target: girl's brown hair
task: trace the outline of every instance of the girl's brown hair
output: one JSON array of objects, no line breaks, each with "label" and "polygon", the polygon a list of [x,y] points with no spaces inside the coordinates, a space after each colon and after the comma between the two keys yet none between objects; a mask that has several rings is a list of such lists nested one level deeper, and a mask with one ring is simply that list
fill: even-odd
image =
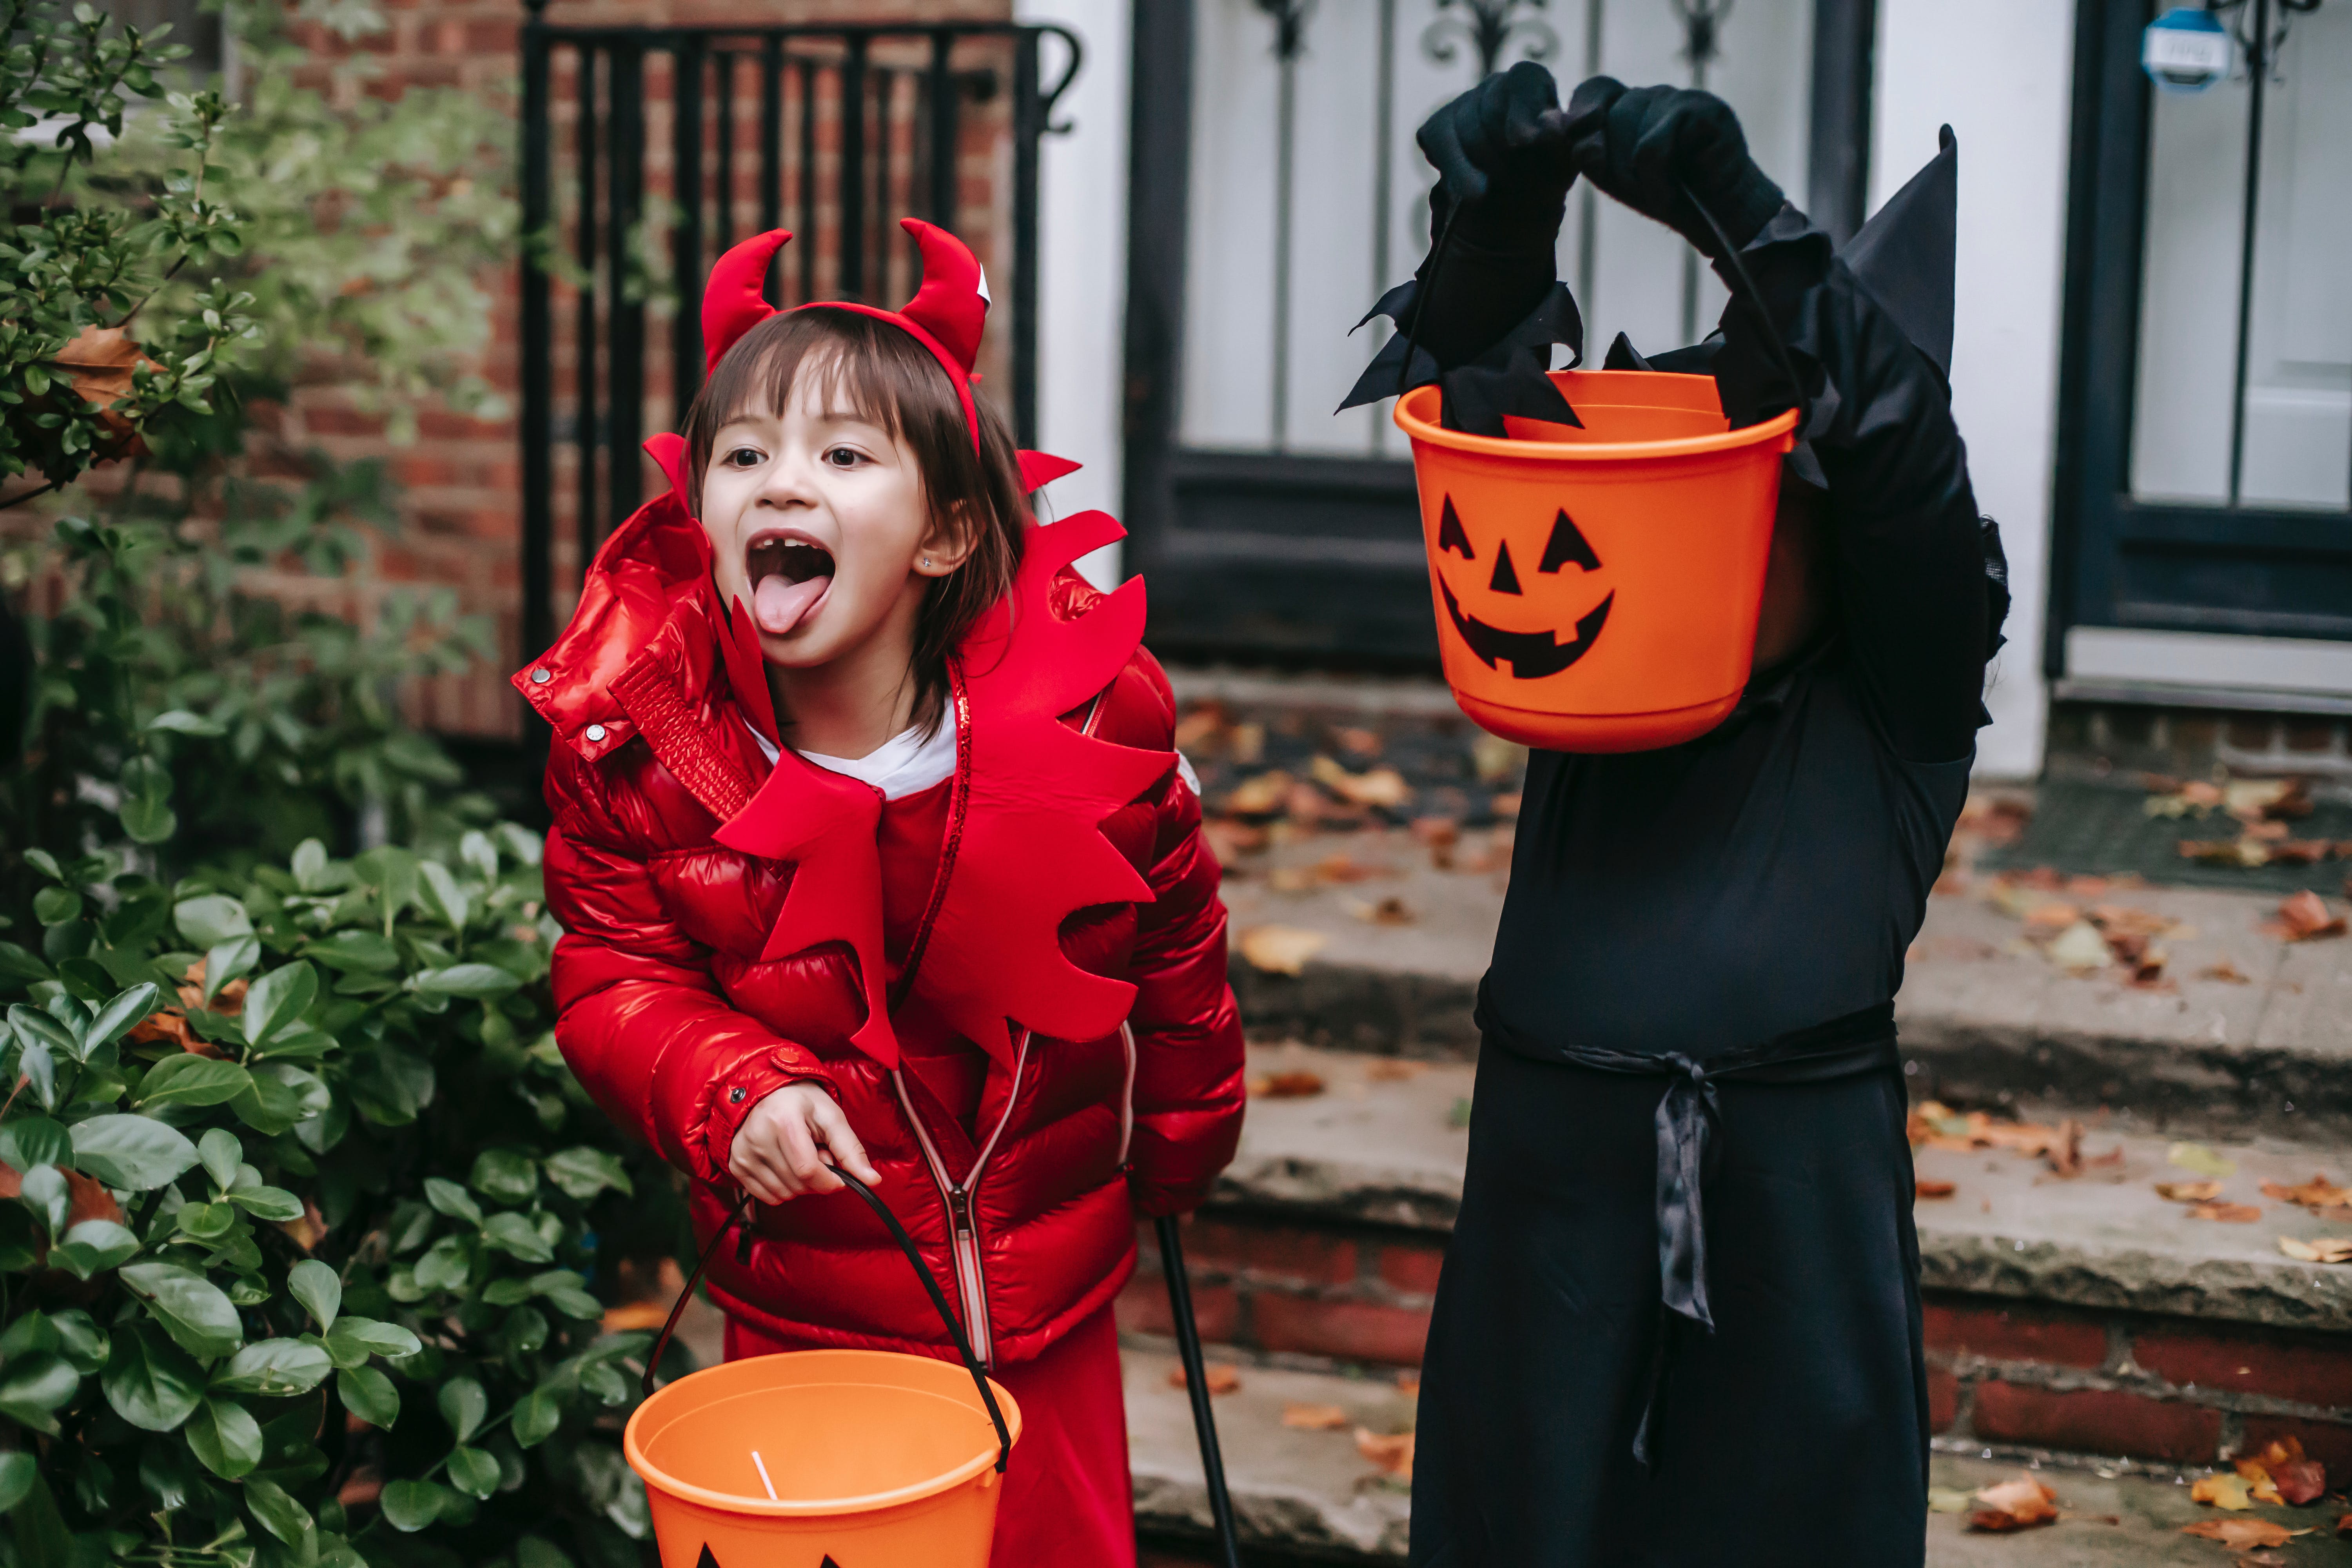
[{"label": "girl's brown hair", "polygon": [[905,330],[855,311],[815,306],[776,314],[749,331],[723,356],[690,405],[683,428],[697,502],[719,430],[752,409],[783,410],[802,374],[818,375],[824,405],[847,411],[903,440],[918,460],[927,506],[971,552],[961,566],[929,584],[918,617],[910,671],[916,684],[914,710],[927,738],[940,723],[948,686],[947,658],[979,616],[1009,589],[1021,558],[1028,510],[1013,440],[1001,416],[975,392],[973,404],[979,425],[977,449],[955,388],[937,359]]}]

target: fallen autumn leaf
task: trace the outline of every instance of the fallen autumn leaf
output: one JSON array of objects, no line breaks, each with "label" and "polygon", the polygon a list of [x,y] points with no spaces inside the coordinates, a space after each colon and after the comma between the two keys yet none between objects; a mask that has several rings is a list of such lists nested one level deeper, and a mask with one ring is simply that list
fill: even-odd
[{"label": "fallen autumn leaf", "polygon": [[1282,1416],[1282,1425],[1286,1427],[1302,1430],[1342,1430],[1350,1425],[1344,1408],[1336,1405],[1322,1405],[1286,1402]]},{"label": "fallen autumn leaf", "polygon": [[2170,1201],[2193,1204],[2208,1203],[2220,1197],[2223,1185],[2220,1181],[2208,1180],[2196,1182],[2154,1184],[2154,1189],[2160,1197]]},{"label": "fallen autumn leaf", "polygon": [[2312,1533],[2307,1530],[2291,1530],[2268,1519],[2203,1519],[2181,1528],[2181,1533],[2219,1542],[2233,1550],[2247,1550],[2279,1546],[2299,1535]]},{"label": "fallen autumn leaf", "polygon": [[1356,1446],[1360,1455],[1387,1475],[1402,1481],[1410,1482],[1412,1471],[1415,1435],[1410,1432],[1390,1436],[1377,1435],[1363,1427],[1357,1427],[1355,1435]]},{"label": "fallen autumn leaf", "polygon": [[2352,1206],[2352,1188],[2334,1185],[2324,1173],[2315,1173],[2309,1182],[2294,1186],[2270,1182],[2263,1183],[2262,1191],[2265,1196],[2316,1210],[2334,1207]]},{"label": "fallen autumn leaf", "polygon": [[1325,1079],[1312,1071],[1293,1070],[1255,1075],[1248,1079],[1246,1087],[1250,1097],[1278,1100],[1311,1098],[1325,1092]]},{"label": "fallen autumn leaf", "polygon": [[2280,1251],[2289,1257],[2306,1262],[2334,1265],[2352,1263],[2352,1237],[2331,1237],[2307,1242],[2294,1237],[2281,1237],[2276,1239]]},{"label": "fallen autumn leaf", "polygon": [[2209,1202],[2197,1205],[2189,1210],[2189,1218],[2229,1223],[2252,1223],[2261,1217],[2262,1210],[2256,1205],[2222,1202]]},{"label": "fallen autumn leaf", "polygon": [[2189,1490],[2192,1502],[2228,1510],[2242,1511],[2252,1508],[2249,1485],[2244,1478],[2235,1473],[2209,1475],[2195,1481]]},{"label": "fallen autumn leaf", "polygon": [[[1204,1367],[1204,1384],[1212,1396],[1237,1392],[1242,1385],[1237,1369],[1229,1364],[1207,1363]],[[1180,1365],[1171,1370],[1168,1379],[1170,1386],[1179,1389],[1188,1388],[1188,1381],[1184,1368]]]},{"label": "fallen autumn leaf", "polygon": [[1967,1526],[1973,1531],[1994,1532],[2011,1531],[2053,1523],[2058,1518],[2054,1491],[2027,1474],[1979,1490],[1974,1498],[1980,1506],[1970,1512]]},{"label": "fallen autumn leaf", "polygon": [[2200,1144],[2183,1142],[2171,1144],[2167,1154],[2168,1163],[2203,1176],[2225,1179],[2236,1173],[2237,1163]]},{"label": "fallen autumn leaf", "polygon": [[1307,962],[1328,944],[1328,938],[1321,932],[1277,924],[1255,926],[1240,933],[1239,943],[1244,959],[1255,968],[1264,972],[1294,975],[1301,974]]}]

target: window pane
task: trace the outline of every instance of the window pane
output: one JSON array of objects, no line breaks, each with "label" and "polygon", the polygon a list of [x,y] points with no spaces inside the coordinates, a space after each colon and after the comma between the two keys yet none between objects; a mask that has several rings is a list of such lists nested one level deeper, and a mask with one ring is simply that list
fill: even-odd
[{"label": "window pane", "polygon": [[[2249,504],[2344,508],[2352,499],[2352,300],[2343,285],[2342,258],[2352,250],[2352,14],[2340,7],[2294,16],[2274,75],[2265,87],[2239,500]],[[2200,94],[2154,94],[2131,478],[2133,494],[2147,500],[2229,504],[2251,86],[2242,74]]]}]

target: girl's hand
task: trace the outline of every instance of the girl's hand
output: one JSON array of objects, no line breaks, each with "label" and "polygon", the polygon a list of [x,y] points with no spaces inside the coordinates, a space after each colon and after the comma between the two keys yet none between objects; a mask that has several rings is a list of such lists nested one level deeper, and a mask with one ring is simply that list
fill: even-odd
[{"label": "girl's hand", "polygon": [[786,1086],[761,1100],[741,1125],[730,1149],[729,1173],[761,1203],[773,1205],[805,1194],[836,1191],[845,1186],[831,1167],[839,1164],[870,1186],[880,1181],[837,1102],[822,1086],[804,1082]]}]

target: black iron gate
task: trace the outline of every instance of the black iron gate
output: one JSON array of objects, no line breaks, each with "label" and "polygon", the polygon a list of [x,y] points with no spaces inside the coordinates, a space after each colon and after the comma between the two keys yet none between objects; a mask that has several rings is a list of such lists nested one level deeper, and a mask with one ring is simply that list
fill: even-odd
[{"label": "black iron gate", "polygon": [[1062,26],[978,22],[815,26],[606,26],[549,24],[541,0],[531,0],[521,36],[524,259],[520,279],[523,644],[544,648],[555,636],[559,556],[574,582],[604,535],[642,503],[647,474],[639,454],[650,403],[681,417],[703,377],[698,289],[712,260],[739,238],[781,226],[796,233],[768,282],[780,307],[819,298],[899,304],[919,283],[919,259],[896,219],[917,215],[956,231],[1011,287],[1000,290],[984,363],[1024,445],[1034,439],[1037,339],[1038,148],[1055,102],[1081,67],[1079,39]]}]

